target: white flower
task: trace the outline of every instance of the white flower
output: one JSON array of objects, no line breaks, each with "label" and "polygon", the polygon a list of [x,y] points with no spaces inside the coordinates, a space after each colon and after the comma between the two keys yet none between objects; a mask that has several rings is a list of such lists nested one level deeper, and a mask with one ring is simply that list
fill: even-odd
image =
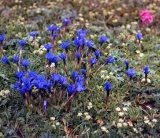
[{"label": "white flower", "polygon": [[142,57],[144,56],[144,53],[140,53],[139,56]]},{"label": "white flower", "polygon": [[157,119],[152,119],[152,122],[157,123]]},{"label": "white flower", "polygon": [[135,128],[133,128],[133,131],[137,133],[138,133],[138,130]]},{"label": "white flower", "polygon": [[85,112],[84,115],[88,115],[88,112]]},{"label": "white flower", "polygon": [[59,126],[61,124],[58,122],[56,122],[56,126]]},{"label": "white flower", "polygon": [[145,120],[144,123],[148,124],[150,121],[149,120]]},{"label": "white flower", "polygon": [[121,110],[118,106],[116,109],[117,112],[121,111]]},{"label": "white flower", "polygon": [[92,103],[90,102],[87,104],[90,106],[92,106]]},{"label": "white flower", "polygon": [[92,117],[90,115],[86,115],[85,119],[88,120],[90,120]]},{"label": "white flower", "polygon": [[136,50],[136,53],[138,54],[142,53],[138,50]]},{"label": "white flower", "polygon": [[55,120],[55,117],[50,117],[50,120],[53,121]]},{"label": "white flower", "polygon": [[144,120],[148,120],[148,117],[146,116],[144,116]]},{"label": "white flower", "polygon": [[56,67],[55,66],[55,63],[53,63],[49,66],[52,68]]},{"label": "white flower", "polygon": [[56,127],[53,123],[51,126],[55,129]]},{"label": "white flower", "polygon": [[124,116],[124,112],[120,112],[117,114],[121,117]]},{"label": "white flower", "polygon": [[117,123],[117,127],[120,128],[122,127],[122,123]]},{"label": "white flower", "polygon": [[101,129],[103,132],[109,133],[109,132],[105,126],[102,126]]},{"label": "white flower", "polygon": [[82,113],[80,111],[77,115],[78,117],[82,116]]},{"label": "white flower", "polygon": [[128,107],[123,107],[123,111],[128,111]]},{"label": "white flower", "polygon": [[124,127],[127,127],[128,125],[125,121],[123,124]]},{"label": "white flower", "polygon": [[125,122],[124,121],[121,117],[118,121],[121,123]]}]

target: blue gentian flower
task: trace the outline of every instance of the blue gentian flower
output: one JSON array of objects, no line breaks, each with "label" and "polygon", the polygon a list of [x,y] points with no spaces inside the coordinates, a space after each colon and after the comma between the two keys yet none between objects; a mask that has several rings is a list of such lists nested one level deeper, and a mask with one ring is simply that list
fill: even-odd
[{"label": "blue gentian flower", "polygon": [[55,84],[53,85],[60,83],[61,75],[56,73],[53,73],[51,76],[51,81]]},{"label": "blue gentian flower", "polygon": [[27,41],[23,39],[22,39],[18,41],[18,45],[22,48],[27,45]]},{"label": "blue gentian flower", "polygon": [[50,49],[52,49],[53,45],[50,43],[48,43],[44,45],[45,48],[49,53]]},{"label": "blue gentian flower", "polygon": [[148,75],[150,71],[149,66],[145,66],[144,69],[144,74],[147,75]]},{"label": "blue gentian flower", "polygon": [[82,56],[81,52],[77,51],[75,55],[77,60],[78,65],[80,61]]},{"label": "blue gentian flower", "polygon": [[43,75],[36,74],[38,75],[34,74],[31,76],[34,77],[34,81],[33,79],[32,83],[37,89],[42,90],[46,90],[44,91],[50,92],[51,84],[50,80],[47,80],[45,76]]},{"label": "blue gentian flower", "polygon": [[49,62],[50,65],[53,61],[54,59],[54,54],[50,52],[48,52],[45,56],[45,57]]},{"label": "blue gentian flower", "polygon": [[71,78],[75,81],[78,77],[79,76],[79,72],[77,71],[73,71],[71,74]]},{"label": "blue gentian flower", "polygon": [[96,59],[99,59],[101,55],[101,51],[99,50],[95,50],[94,55],[95,53]]},{"label": "blue gentian flower", "polygon": [[5,34],[0,34],[0,43],[3,43],[5,39]]},{"label": "blue gentian flower", "polygon": [[54,24],[52,24],[48,26],[48,31],[50,31],[52,33],[56,31],[57,31],[58,26]]},{"label": "blue gentian flower", "polygon": [[62,53],[58,56],[63,60],[64,65],[66,65],[66,61],[67,55],[66,53]]},{"label": "blue gentian flower", "polygon": [[24,59],[22,62],[22,65],[26,68],[30,65],[30,61],[28,59]]},{"label": "blue gentian flower", "polygon": [[55,63],[55,68],[57,68],[58,64],[59,60],[60,62],[60,57],[58,55],[54,55],[53,60],[52,62]]},{"label": "blue gentian flower", "polygon": [[4,64],[9,64],[9,60],[7,56],[3,56],[0,61]]},{"label": "blue gentian flower", "polygon": [[112,84],[110,82],[106,82],[104,85],[105,90],[108,92],[110,92],[112,88]]},{"label": "blue gentian flower", "polygon": [[79,38],[83,38],[87,36],[88,31],[86,29],[82,28],[77,30],[77,35]]},{"label": "blue gentian flower", "polygon": [[109,56],[106,60],[106,64],[113,63],[115,63],[115,58],[113,56]]},{"label": "blue gentian flower", "polygon": [[88,48],[90,49],[94,47],[94,42],[92,40],[88,40],[87,43]]},{"label": "blue gentian flower", "polygon": [[126,67],[126,71],[129,67],[129,61],[127,60],[125,60],[124,63]]},{"label": "blue gentian flower", "polygon": [[81,73],[85,76],[83,77],[86,77],[87,71],[86,69],[81,69]]},{"label": "blue gentian flower", "polygon": [[85,37],[81,38],[79,37],[75,37],[74,42],[74,44],[77,48],[78,50],[80,46],[81,47],[84,48],[85,44],[86,46],[87,40]]},{"label": "blue gentian flower", "polygon": [[61,75],[59,81],[59,82],[61,85],[62,86],[66,87],[68,84],[67,77]]},{"label": "blue gentian flower", "polygon": [[31,31],[33,32],[29,32],[29,35],[33,37],[34,38],[38,36],[39,34],[39,32],[37,31]]},{"label": "blue gentian flower", "polygon": [[67,41],[63,41],[60,46],[60,47],[66,51],[67,53],[68,51],[68,50],[71,44],[70,40],[65,40]]},{"label": "blue gentian flower", "polygon": [[65,18],[62,20],[63,26],[67,26],[71,24],[71,19],[69,18]]},{"label": "blue gentian flower", "polygon": [[75,86],[76,84],[76,92],[82,92],[86,90],[86,88],[84,84],[85,83],[77,82],[76,82]]},{"label": "blue gentian flower", "polygon": [[136,39],[140,40],[139,41],[143,39],[143,36],[141,32],[137,32],[136,35]]},{"label": "blue gentian flower", "polygon": [[99,38],[99,42],[101,46],[102,45],[105,43],[110,41],[110,40],[107,36],[103,34],[103,36],[102,34]]},{"label": "blue gentian flower", "polygon": [[19,56],[18,55],[14,55],[12,59],[14,63],[18,63],[19,61]]},{"label": "blue gentian flower", "polygon": [[136,72],[134,68],[129,68],[126,73],[127,73],[128,77],[131,79],[132,79],[136,76]]},{"label": "blue gentian flower", "polygon": [[21,71],[18,72],[17,71],[15,75],[18,80],[20,80],[25,76],[25,72]]},{"label": "blue gentian flower", "polygon": [[97,59],[95,58],[91,58],[90,61],[91,67],[93,67],[93,65],[97,63]]},{"label": "blue gentian flower", "polygon": [[76,93],[76,85],[74,84],[70,84],[69,86],[68,84],[67,91],[70,96],[71,95]]}]

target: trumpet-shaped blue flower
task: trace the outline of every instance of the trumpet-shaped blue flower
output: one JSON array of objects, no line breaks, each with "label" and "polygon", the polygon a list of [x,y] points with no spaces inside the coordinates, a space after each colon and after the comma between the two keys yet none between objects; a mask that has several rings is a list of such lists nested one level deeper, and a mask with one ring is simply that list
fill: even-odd
[{"label": "trumpet-shaped blue flower", "polygon": [[63,60],[64,65],[66,65],[67,54],[66,53],[62,53],[58,56]]},{"label": "trumpet-shaped blue flower", "polygon": [[5,39],[5,34],[0,34],[0,43],[3,43]]},{"label": "trumpet-shaped blue flower", "polygon": [[71,44],[70,40],[65,40],[67,41],[62,42],[60,46],[60,47],[66,51],[67,53],[68,51],[68,50]]},{"label": "trumpet-shaped blue flower", "polygon": [[95,50],[94,55],[95,53],[96,59],[99,59],[101,55],[101,51],[99,50]]},{"label": "trumpet-shaped blue flower", "polygon": [[136,39],[140,40],[139,41],[143,39],[143,36],[141,32],[137,32],[136,35]]},{"label": "trumpet-shaped blue flower", "polygon": [[76,85],[74,84],[69,84],[67,87],[67,91],[69,95],[75,94],[76,92]]},{"label": "trumpet-shaped blue flower", "polygon": [[23,67],[27,68],[30,64],[30,61],[28,59],[24,59],[22,62]]},{"label": "trumpet-shaped blue flower", "polygon": [[19,56],[18,55],[14,55],[12,59],[14,63],[18,63],[19,61]]},{"label": "trumpet-shaped blue flower", "polygon": [[53,47],[53,45],[51,43],[48,43],[44,45],[44,47],[49,53],[50,49],[52,49]]},{"label": "trumpet-shaped blue flower", "polygon": [[108,92],[110,92],[112,88],[112,84],[110,82],[106,82],[104,85],[105,90]]},{"label": "trumpet-shaped blue flower", "polygon": [[67,26],[71,24],[71,19],[69,18],[65,18],[62,20],[63,26]]},{"label": "trumpet-shaped blue flower", "polygon": [[9,64],[9,60],[7,56],[3,56],[0,61],[4,64]]},{"label": "trumpet-shaped blue flower", "polygon": [[33,37],[34,38],[38,36],[39,34],[39,32],[37,31],[31,31],[33,32],[29,32],[29,35]]},{"label": "trumpet-shaped blue flower", "polygon": [[103,36],[102,34],[99,38],[99,42],[101,45],[105,43],[110,41],[110,40],[107,36],[103,34]]},{"label": "trumpet-shaped blue flower", "polygon": [[127,73],[128,77],[131,79],[132,79],[136,76],[136,72],[134,68],[129,68],[126,73]]},{"label": "trumpet-shaped blue flower", "polygon": [[109,56],[106,60],[106,64],[113,63],[115,63],[115,58],[113,56]]},{"label": "trumpet-shaped blue flower", "polygon": [[18,41],[18,45],[22,48],[27,45],[27,41],[24,39],[22,39]]},{"label": "trumpet-shaped blue flower", "polygon": [[144,74],[147,75],[148,75],[150,71],[149,66],[145,66],[143,70],[144,70]]},{"label": "trumpet-shaped blue flower", "polygon": [[97,63],[97,59],[95,58],[91,58],[90,61],[91,67],[93,67],[93,65]]}]

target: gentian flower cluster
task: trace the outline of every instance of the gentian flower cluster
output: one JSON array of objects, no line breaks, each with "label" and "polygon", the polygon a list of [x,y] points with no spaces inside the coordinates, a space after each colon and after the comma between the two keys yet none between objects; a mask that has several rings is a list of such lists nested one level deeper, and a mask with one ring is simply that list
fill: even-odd
[{"label": "gentian flower cluster", "polygon": [[[113,56],[108,56],[105,61],[101,58],[103,54],[100,49],[103,47],[97,46],[95,42],[88,37],[89,31],[83,28],[77,30],[76,35],[73,41],[69,39],[63,40],[61,44],[57,48],[56,38],[59,39],[61,34],[61,29],[66,28],[72,21],[68,18],[63,20],[62,26],[60,27],[55,24],[51,24],[48,28],[49,34],[50,32],[51,42],[44,43],[45,54],[43,58],[45,59],[44,68],[43,72],[39,72],[31,69],[32,65],[32,60],[26,58],[25,53],[25,48],[28,44],[27,39],[21,39],[17,41],[19,51],[10,59],[6,55],[2,56],[0,61],[4,64],[11,65],[11,63],[17,65],[15,76],[17,80],[13,86],[13,88],[21,94],[23,98],[26,105],[27,106],[34,103],[35,99],[39,101],[39,103],[44,111],[46,112],[49,105],[49,97],[54,97],[55,100],[58,99],[59,103],[63,103],[64,99],[69,101],[76,96],[76,95],[86,91],[88,88],[90,77],[92,77],[92,70],[96,70],[99,65],[104,65],[109,64],[114,65],[116,62],[116,58]],[[129,67],[129,61],[127,60],[123,63],[125,63],[126,69],[126,73],[131,80],[136,76],[136,71],[132,68]],[[104,44],[109,42],[111,40],[105,35],[101,35],[98,40],[98,42],[101,46]],[[109,94],[112,89],[112,83],[107,81],[104,85],[105,90],[107,93],[107,99],[109,96]],[[37,37],[39,34],[36,30],[28,34],[34,38]],[[149,73],[149,68],[145,66],[144,71],[146,77]],[[139,32],[136,36],[138,40],[142,40],[142,36]],[[3,43],[5,37],[2,35],[0,35],[0,43]],[[36,90],[36,92],[33,91]]]}]

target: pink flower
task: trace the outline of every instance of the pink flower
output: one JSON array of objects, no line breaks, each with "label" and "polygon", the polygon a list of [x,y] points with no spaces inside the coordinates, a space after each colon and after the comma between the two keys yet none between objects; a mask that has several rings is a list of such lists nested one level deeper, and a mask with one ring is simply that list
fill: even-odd
[{"label": "pink flower", "polygon": [[146,25],[150,25],[153,21],[154,20],[154,16],[150,10],[144,9],[145,10],[141,10],[139,13],[140,18],[142,22],[142,24]]}]

